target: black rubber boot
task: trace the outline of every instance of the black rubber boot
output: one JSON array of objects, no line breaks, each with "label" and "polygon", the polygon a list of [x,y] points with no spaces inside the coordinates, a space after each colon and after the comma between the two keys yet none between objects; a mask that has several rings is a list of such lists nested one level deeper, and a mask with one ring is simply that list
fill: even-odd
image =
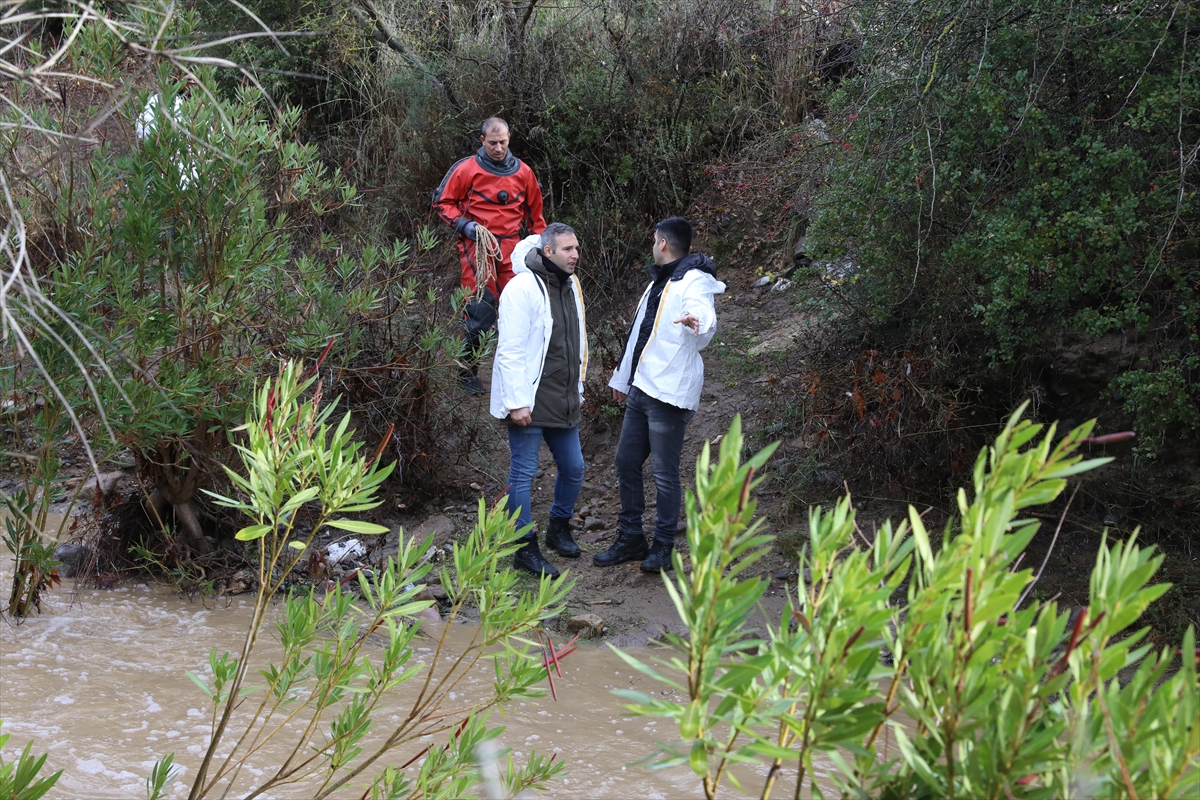
[{"label": "black rubber boot", "polygon": [[535,539],[532,539],[514,554],[513,568],[524,570],[538,576],[547,575],[553,578],[559,577],[560,573],[556,567],[545,559]]},{"label": "black rubber boot", "polygon": [[551,517],[546,531],[545,542],[547,548],[553,550],[563,557],[570,558],[578,558],[581,553],[579,546],[573,539],[568,518],[561,518]]},{"label": "black rubber boot", "polygon": [[476,374],[477,368],[473,369],[468,369],[464,367],[460,369],[459,378],[459,384],[461,389],[467,394],[473,396],[479,396],[484,395],[486,391]]},{"label": "black rubber boot", "polygon": [[603,567],[613,566],[630,561],[645,559],[649,551],[644,536],[640,534],[629,534],[621,532],[617,540],[608,550],[594,556],[593,562],[596,566]]},{"label": "black rubber boot", "polygon": [[655,539],[648,556],[641,564],[640,568],[644,572],[657,572],[673,570],[672,554],[673,550],[673,544]]},{"label": "black rubber boot", "polygon": [[478,377],[481,338],[497,324],[498,299],[485,289],[482,299],[471,299],[466,303],[464,319],[465,335],[463,356],[460,364],[459,385],[466,394],[473,396],[485,395],[486,391]]}]

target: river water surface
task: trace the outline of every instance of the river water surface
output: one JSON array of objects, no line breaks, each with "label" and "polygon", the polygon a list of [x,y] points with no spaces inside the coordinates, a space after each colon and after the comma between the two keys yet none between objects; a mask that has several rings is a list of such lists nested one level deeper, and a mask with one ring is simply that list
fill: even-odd
[{"label": "river water surface", "polygon": [[[206,674],[209,648],[239,652],[254,600],[249,594],[218,604],[187,601],[161,587],[137,584],[109,590],[82,590],[72,604],[70,591],[60,587],[43,604],[43,612],[18,625],[0,622],[0,714],[12,748],[33,740],[35,753],[49,752],[46,772],[65,770],[51,797],[72,798],[144,798],[144,781],[155,761],[171,751],[185,772],[172,797],[182,797],[207,744],[211,707],[185,671]],[[558,702],[549,696],[508,706],[505,719],[494,713],[491,722],[508,726],[498,741],[521,764],[531,750],[556,753],[567,765],[567,774],[543,794],[555,798],[702,798],[698,778],[686,767],[653,771],[638,762],[655,751],[654,741],[678,742],[677,730],[671,722],[627,716],[613,688],[661,691],[661,687],[630,669],[609,649],[587,642],[563,662],[564,677],[555,679]],[[737,772],[748,790],[759,788],[766,771],[747,768]],[[491,682],[482,670],[462,692],[486,691]],[[0,581],[6,597],[11,579],[11,560],[6,555]],[[467,625],[455,625],[450,644],[470,638]],[[644,662],[663,653],[649,648],[629,649]],[[265,636],[256,655],[259,661],[275,647]],[[418,640],[418,660],[428,658],[429,640]],[[397,690],[394,710],[400,709],[407,694],[404,686]],[[302,789],[275,797],[305,797]],[[260,774],[271,764],[263,762],[250,772]],[[720,796],[739,796],[730,786]],[[386,725],[387,711],[376,717]]]}]

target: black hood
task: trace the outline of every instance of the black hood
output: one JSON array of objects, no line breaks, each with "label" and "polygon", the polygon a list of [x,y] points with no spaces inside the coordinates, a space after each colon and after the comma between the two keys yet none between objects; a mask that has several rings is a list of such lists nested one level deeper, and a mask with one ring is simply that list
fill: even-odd
[{"label": "black hood", "polygon": [[716,277],[715,266],[711,259],[706,255],[698,253],[692,253],[677,260],[663,265],[652,264],[650,268],[652,280],[657,280],[665,271],[669,272],[670,280],[675,281],[681,280],[690,270],[697,269]]},{"label": "black hood", "polygon": [[476,161],[487,172],[500,176],[510,176],[516,173],[521,165],[520,160],[515,157],[510,150],[503,161],[497,162],[489,157],[484,147],[480,146],[476,154]]}]

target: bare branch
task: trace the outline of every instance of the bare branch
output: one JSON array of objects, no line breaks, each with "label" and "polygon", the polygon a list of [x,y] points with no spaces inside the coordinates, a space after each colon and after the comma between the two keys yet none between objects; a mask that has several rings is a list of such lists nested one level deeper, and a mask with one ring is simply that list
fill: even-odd
[{"label": "bare branch", "polygon": [[[372,0],[354,0],[349,9],[361,26],[374,30],[370,38],[385,45],[408,60],[409,64],[424,75],[435,89],[441,93],[456,110],[462,109],[450,90],[436,75],[433,71],[408,44],[393,34],[387,27]],[[365,18],[362,10],[365,10],[370,19]],[[362,6],[361,10],[356,6]]]}]

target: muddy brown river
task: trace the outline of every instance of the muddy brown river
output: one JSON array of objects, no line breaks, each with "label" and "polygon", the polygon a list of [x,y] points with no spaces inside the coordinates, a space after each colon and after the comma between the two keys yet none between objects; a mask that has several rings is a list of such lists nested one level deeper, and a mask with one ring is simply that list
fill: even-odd
[{"label": "muddy brown river", "polygon": [[[82,590],[72,605],[70,591],[60,587],[43,604],[43,612],[14,627],[8,620],[0,622],[0,715],[11,738],[8,754],[32,740],[36,752],[48,752],[47,771],[64,770],[51,798],[144,798],[144,781],[156,759],[171,751],[185,771],[172,796],[181,798],[207,743],[211,705],[185,674],[188,669],[205,675],[209,648],[238,652],[252,608],[252,597],[242,596],[227,604],[190,602],[160,587],[137,584],[104,591]],[[678,741],[677,731],[670,722],[628,716],[611,690],[618,687],[657,692],[658,686],[630,669],[605,647],[588,642],[563,662],[564,677],[556,680],[558,702],[548,696],[508,706],[505,719],[493,714],[493,723],[507,725],[497,744],[510,749],[520,764],[532,749],[556,753],[567,765],[567,774],[542,795],[556,798],[702,798],[698,778],[686,767],[653,771],[637,763],[653,752],[655,740]],[[748,791],[762,787],[761,777],[748,768],[737,772]],[[5,552],[0,581],[6,597],[11,579],[11,560]],[[457,626],[452,641],[469,639],[466,626]],[[486,672],[474,678],[480,692],[490,685]],[[632,648],[644,660],[656,654],[650,648]],[[401,686],[393,702],[400,707],[406,694]],[[721,796],[738,797],[729,785]],[[264,644],[257,655],[269,653],[271,644]],[[278,798],[305,796],[299,791]]]}]

